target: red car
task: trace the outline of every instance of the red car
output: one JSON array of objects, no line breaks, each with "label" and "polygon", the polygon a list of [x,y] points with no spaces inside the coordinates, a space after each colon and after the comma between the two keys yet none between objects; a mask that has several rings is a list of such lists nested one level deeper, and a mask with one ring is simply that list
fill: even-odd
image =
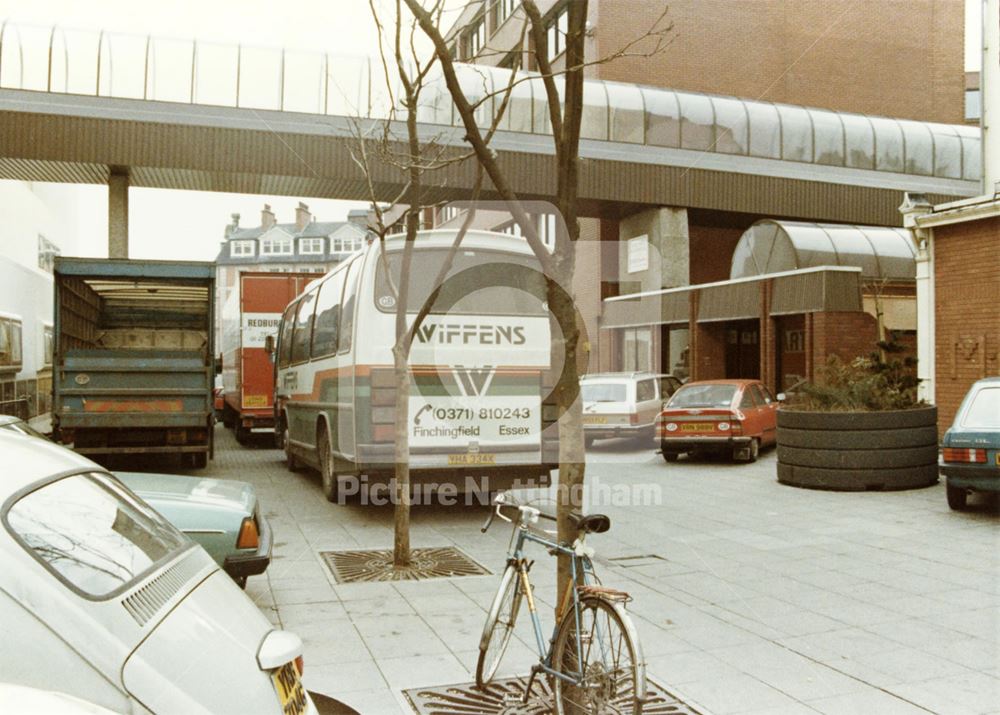
[{"label": "red car", "polygon": [[755,380],[710,380],[686,383],[673,394],[662,410],[656,424],[656,433],[665,461],[674,462],[681,453],[729,452],[737,460],[752,462],[756,460],[761,447],[776,443],[776,412],[783,394],[776,399],[762,382]]}]

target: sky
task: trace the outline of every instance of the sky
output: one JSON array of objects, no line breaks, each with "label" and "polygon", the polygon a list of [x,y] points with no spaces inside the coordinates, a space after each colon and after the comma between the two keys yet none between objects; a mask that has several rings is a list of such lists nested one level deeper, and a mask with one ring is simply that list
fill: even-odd
[{"label": "sky", "polygon": [[[283,47],[369,57],[376,52],[377,35],[367,0],[157,0],[0,0],[0,21],[135,34],[264,47]],[[241,226],[258,225],[259,213],[265,202],[271,205],[279,222],[293,222],[295,205],[304,200],[318,221],[344,220],[348,210],[365,204],[310,197],[279,197],[132,188],[130,192],[130,256],[138,258],[213,260],[232,213],[241,213]],[[107,225],[107,190],[103,187],[67,186],[79,213],[81,254],[106,255]],[[979,69],[980,0],[966,0],[966,38],[965,56],[966,70]],[[464,0],[448,0],[445,24],[464,4]],[[393,6],[392,0],[372,0],[384,12]]]},{"label": "sky", "polygon": [[[367,0],[160,0],[0,0],[0,20],[21,24],[146,35],[248,46],[297,48],[346,55],[370,56],[376,52],[377,36]],[[364,203],[305,197],[283,197],[131,188],[129,196],[131,258],[211,260],[217,255],[224,228],[233,213],[241,213],[241,226],[259,225],[262,206],[270,203],[279,222],[294,222],[294,209],[300,200],[306,203],[318,221],[345,220],[348,209],[363,207]],[[100,186],[75,186],[65,189],[73,195],[81,229],[80,252],[87,255],[106,255],[107,229],[107,189]],[[392,0],[374,0],[378,8],[392,10]],[[455,0],[448,6],[460,9],[465,3]]]}]

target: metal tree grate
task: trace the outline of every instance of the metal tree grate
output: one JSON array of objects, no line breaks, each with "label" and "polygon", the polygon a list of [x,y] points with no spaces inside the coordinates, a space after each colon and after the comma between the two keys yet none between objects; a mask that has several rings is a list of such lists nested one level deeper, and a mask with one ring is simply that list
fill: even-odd
[{"label": "metal tree grate", "polygon": [[385,581],[407,581],[464,576],[487,575],[492,573],[456,547],[412,548],[410,567],[398,570],[393,567],[393,550],[323,551],[320,555],[338,583],[378,582]]},{"label": "metal tree grate", "polygon": [[[526,704],[521,702],[527,683],[527,677],[493,681],[486,692],[477,689],[474,683],[413,689],[403,692],[417,715],[549,715],[554,712],[552,691],[543,678],[536,679]],[[700,715],[699,711],[686,704],[655,683],[647,680],[647,701],[642,710],[643,715]],[[632,707],[627,703],[615,703],[614,712],[628,713]]]}]

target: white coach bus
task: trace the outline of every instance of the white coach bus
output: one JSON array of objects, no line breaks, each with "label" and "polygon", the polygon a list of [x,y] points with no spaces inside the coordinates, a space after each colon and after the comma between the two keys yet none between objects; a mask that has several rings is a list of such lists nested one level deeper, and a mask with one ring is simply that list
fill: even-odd
[{"label": "white coach bus", "polygon": [[[525,240],[504,234],[468,231],[429,314],[418,329],[410,353],[411,387],[408,424],[411,483],[423,489],[447,484],[459,492],[487,492],[521,485],[546,485],[558,455],[556,426],[547,420],[555,411],[543,408],[550,360],[550,331],[543,277]],[[275,411],[277,436],[292,470],[301,462],[320,470],[325,497],[335,500],[339,491],[349,495],[348,485],[385,485],[394,474],[395,384],[392,354],[396,303],[386,273],[398,287],[404,240],[401,236],[386,239],[389,272],[385,270],[378,241],[372,243],[311,284],[285,309],[275,350]],[[414,243],[407,306],[410,322],[428,295],[455,236],[455,231],[423,231]]]}]

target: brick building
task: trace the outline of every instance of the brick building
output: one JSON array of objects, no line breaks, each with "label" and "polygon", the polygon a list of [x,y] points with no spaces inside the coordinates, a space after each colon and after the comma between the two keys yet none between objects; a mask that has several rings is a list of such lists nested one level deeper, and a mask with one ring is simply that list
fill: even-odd
[{"label": "brick building", "polygon": [[[821,180],[828,166],[856,166],[901,173],[936,174],[941,167],[959,166],[962,177],[978,178],[978,150],[964,144],[970,129],[925,122],[958,124],[964,121],[963,0],[878,0],[846,6],[788,0],[676,0],[668,4],[673,39],[663,52],[651,57],[631,56],[588,67],[582,132],[585,140],[630,141],[702,152],[693,162],[703,167],[702,157],[717,153],[722,167],[730,154],[812,164],[811,179]],[[698,195],[714,189],[686,176],[692,184],[688,203],[640,209],[627,205],[584,214],[577,256],[576,298],[588,332],[591,369],[681,369],[703,378],[759,373],[775,390],[786,386],[776,366],[784,325],[803,330],[810,358],[802,368],[807,378],[829,352],[868,353],[878,335],[869,276],[856,280],[857,308],[774,315],[766,312],[768,280],[757,280],[756,313],[731,309],[732,320],[698,320],[705,296],[747,294],[749,287],[725,289],[716,285],[730,281],[733,255],[746,231],[764,219],[851,223],[852,202],[864,200],[845,187],[834,201],[839,213],[788,204],[787,213],[776,216],[755,211],[752,181],[746,181],[744,207],[740,212],[709,209]],[[519,46],[523,14],[516,0],[474,0],[464,8],[447,37],[456,58],[479,65],[536,67],[530,36]],[[665,4],[635,0],[590,0],[586,51],[589,58],[608,56],[652,25]],[[615,319],[611,304],[655,291],[687,295],[686,313],[667,315],[690,334],[673,333],[660,318],[646,324],[649,337]],[[539,0],[554,68],[561,68],[567,0]],[[911,276],[893,287],[903,338],[915,342],[914,284]],[[506,129],[538,132],[537,121],[517,117],[519,98],[514,97]],[[734,333],[751,340],[741,361],[726,352]],[[907,155],[928,144],[935,168],[923,169]],[[447,206],[437,216],[438,224],[458,224],[459,213]],[[962,137],[963,146],[950,143],[950,137],[925,139],[937,130]],[[874,136],[864,149],[854,138],[871,125]],[[738,320],[757,322],[754,330],[721,325]],[[542,231],[557,222],[544,213],[537,216]],[[777,129],[771,135],[753,136],[771,121]],[[508,222],[481,226],[512,230]],[[687,367],[676,364],[682,352],[689,358]],[[635,55],[649,48],[648,41],[633,48]]]},{"label": "brick building", "polygon": [[974,199],[933,206],[913,196],[904,206],[903,211],[921,249],[919,259],[923,265],[923,275],[918,274],[921,285],[921,332],[926,334],[919,365],[923,396],[939,406],[938,427],[942,433],[951,423],[962,400],[972,383],[983,377],[1000,375],[1000,200],[997,196],[982,196]]}]

